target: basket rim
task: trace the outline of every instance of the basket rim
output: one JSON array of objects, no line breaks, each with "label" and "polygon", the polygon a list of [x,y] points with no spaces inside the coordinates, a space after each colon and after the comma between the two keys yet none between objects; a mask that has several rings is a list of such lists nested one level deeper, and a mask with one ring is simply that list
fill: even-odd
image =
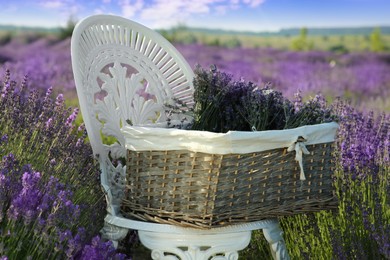
[{"label": "basket rim", "polygon": [[292,147],[302,136],[305,140],[303,144],[308,145],[334,142],[339,125],[335,122],[313,125],[309,125],[291,129],[279,130],[256,131],[252,132],[244,131],[230,131],[226,133],[215,133],[206,131],[188,130],[169,128],[151,127],[151,125],[141,126],[132,126],[126,125],[120,129],[125,138],[125,147],[130,150],[137,151],[147,151],[154,150],[158,151],[177,150],[186,150],[194,152],[200,152],[212,154],[240,154],[265,151],[275,149]]}]

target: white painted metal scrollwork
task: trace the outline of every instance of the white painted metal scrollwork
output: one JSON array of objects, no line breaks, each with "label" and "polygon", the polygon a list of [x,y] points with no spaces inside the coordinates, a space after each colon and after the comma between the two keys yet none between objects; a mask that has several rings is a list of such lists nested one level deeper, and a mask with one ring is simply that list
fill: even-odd
[{"label": "white painted metal scrollwork", "polygon": [[118,241],[119,241],[125,238],[128,232],[128,229],[114,225],[105,222],[104,226],[101,231],[103,240],[104,239],[111,240],[113,243],[116,248],[118,245]]},{"label": "white painted metal scrollwork", "polygon": [[238,252],[228,252],[223,255],[218,255],[211,258],[205,258],[204,254],[201,250],[200,248],[192,248],[185,252],[184,253],[183,249],[176,249],[183,252],[181,252],[177,256],[175,255],[169,255],[165,254],[170,252],[165,252],[161,250],[153,250],[151,254],[152,259],[155,260],[195,260],[200,259],[209,260],[238,260]]},{"label": "white painted metal scrollwork", "polygon": [[286,260],[290,259],[288,253],[283,237],[283,233],[280,228],[279,224],[276,222],[272,222],[274,223],[270,223],[267,227],[263,229],[263,233],[270,246],[273,257],[276,260],[282,260],[282,259]]},{"label": "white painted metal scrollwork", "polygon": [[105,163],[102,162],[103,167],[105,164],[104,173],[106,177],[105,182],[102,182],[103,190],[106,192],[107,208],[108,213],[115,215],[119,212],[121,202],[123,198],[125,189],[125,180],[126,166],[124,166],[119,162],[117,166],[114,166],[110,159],[106,159]]}]

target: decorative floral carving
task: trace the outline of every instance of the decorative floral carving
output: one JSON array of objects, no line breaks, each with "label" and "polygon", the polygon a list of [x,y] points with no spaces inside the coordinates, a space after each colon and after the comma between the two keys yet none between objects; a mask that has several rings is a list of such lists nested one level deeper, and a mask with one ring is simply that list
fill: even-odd
[{"label": "decorative floral carving", "polygon": [[95,96],[99,96],[95,101],[93,106],[98,125],[102,135],[114,138],[114,144],[104,144],[104,153],[100,159],[104,166],[105,181],[102,182],[107,194],[108,211],[112,214],[116,215],[123,197],[125,186],[125,180],[126,166],[121,165],[120,159],[115,167],[111,160],[114,160],[126,157],[125,141],[120,129],[126,124],[136,125],[143,124],[149,124],[157,121],[162,117],[161,113],[163,106],[161,98],[157,99],[156,96],[161,97],[162,93],[153,93],[153,91],[158,91],[158,89],[145,79],[145,76],[139,72],[127,76],[128,67],[115,61],[112,66],[108,67],[108,71],[99,73],[98,80],[102,82],[101,89],[95,91]]},{"label": "decorative floral carving", "polygon": [[119,206],[124,195],[125,185],[125,180],[126,166],[124,166],[120,163],[115,167],[111,162],[111,161],[107,159],[106,162],[106,168],[107,172],[106,173],[108,185],[110,186],[110,191],[111,197],[108,202],[108,205],[113,206]]},{"label": "decorative floral carving", "polygon": [[179,234],[175,234],[154,232],[148,232],[140,231],[139,234],[141,242],[152,251],[151,255],[154,260],[175,260],[179,259],[184,260],[238,260],[238,251],[243,249],[250,243],[251,231],[244,232],[230,233],[200,234],[191,234],[191,232]]},{"label": "decorative floral carving", "polygon": [[[156,100],[154,93],[149,93],[150,90],[157,91],[157,87],[150,87],[149,83],[141,73],[135,73],[127,78],[127,68],[116,61],[113,66],[108,68],[110,73],[100,73],[99,78],[103,83],[101,89],[107,94],[101,99],[97,99],[94,107],[98,120],[102,123],[101,132],[105,135],[115,137],[122,147],[124,143],[124,138],[120,131],[121,127],[126,124],[135,125],[154,123],[160,119],[163,108],[163,104],[161,100]],[[118,145],[112,145],[108,147],[112,153],[111,156],[125,156]]]}]

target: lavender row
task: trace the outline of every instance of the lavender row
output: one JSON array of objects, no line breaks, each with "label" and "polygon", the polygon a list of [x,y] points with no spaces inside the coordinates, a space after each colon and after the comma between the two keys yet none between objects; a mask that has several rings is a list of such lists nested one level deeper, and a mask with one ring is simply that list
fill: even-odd
[{"label": "lavender row", "polygon": [[4,80],[0,85],[0,108],[2,112],[0,119],[0,259],[79,259],[125,259],[125,255],[116,253],[112,243],[101,240],[99,234],[105,213],[104,197],[100,189],[100,171],[92,156],[91,146],[86,141],[86,133],[83,125],[75,126],[78,109],[69,109],[65,107],[63,95],[58,95],[56,99],[51,98],[51,88],[48,89],[45,96],[39,97],[36,91],[28,91],[28,82],[25,78],[20,85],[11,80],[11,74],[7,71]]},{"label": "lavender row", "polygon": [[9,70],[13,72],[12,76],[14,80],[21,81],[26,74],[29,79],[29,88],[41,89],[41,93],[45,93],[50,87],[54,87],[55,93],[63,92],[69,90],[75,90],[72,68],[71,67],[70,44],[70,40],[68,39],[59,42],[43,38],[38,39],[31,43],[25,43],[21,38],[14,38],[11,42],[4,46],[0,46],[0,69],[0,74],[4,75],[5,71]]},{"label": "lavender row", "polygon": [[347,94],[353,94],[358,102],[367,97],[390,96],[390,54],[361,53],[337,54],[323,51],[295,52],[271,49],[252,49],[238,48],[230,49],[217,47],[196,45],[179,45],[178,49],[186,58],[192,66],[198,63],[202,66],[207,67],[211,64],[216,64],[218,68],[233,75],[238,76],[262,85],[269,83],[275,88],[281,91],[287,96],[292,97],[298,89],[305,93],[315,93],[319,92],[341,97]]},{"label": "lavender row", "polygon": [[[291,97],[299,90],[307,94],[316,94],[320,92],[326,96],[334,97],[338,96],[351,98],[355,104],[361,105],[365,102],[371,102],[376,99],[386,102],[390,95],[390,54],[366,53],[359,53],[339,54],[323,51],[296,52],[272,49],[229,48],[191,44],[189,45],[175,45],[194,69],[197,64],[207,68],[214,63],[220,70],[253,82],[259,85],[271,84],[275,89],[283,92],[287,97]],[[16,79],[20,80],[28,73],[31,87],[44,88],[54,87],[62,91],[75,91],[70,58],[70,43],[69,39],[60,42],[42,38],[27,44],[16,37],[6,45],[0,47],[0,60],[3,64],[0,68],[0,73],[4,73],[7,68],[13,71]]]}]

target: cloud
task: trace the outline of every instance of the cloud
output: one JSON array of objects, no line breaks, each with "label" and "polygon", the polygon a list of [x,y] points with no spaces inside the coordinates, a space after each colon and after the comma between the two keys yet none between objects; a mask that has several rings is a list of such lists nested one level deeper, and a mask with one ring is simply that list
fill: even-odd
[{"label": "cloud", "polygon": [[[175,25],[181,22],[185,22],[189,19],[202,19],[202,16],[209,14],[217,15],[224,15],[230,11],[239,9],[243,7],[255,8],[265,2],[265,0],[113,0],[101,0],[94,4],[89,4],[90,8],[89,13],[116,13],[130,19],[140,19],[149,25],[156,28],[169,27]],[[58,12],[58,16],[63,17],[73,17],[84,13],[88,10],[87,5],[81,1],[75,0],[41,0],[38,2],[40,7]]]},{"label": "cloud", "polygon": [[146,5],[141,11],[140,15],[141,19],[151,21],[155,27],[165,27],[174,25],[179,22],[184,21],[193,15],[201,15],[210,13],[214,11],[219,14],[226,12],[227,8],[225,4],[226,0],[196,0],[198,1],[190,0],[156,0]]},{"label": "cloud", "polygon": [[65,4],[65,2],[60,0],[53,0],[49,1],[41,1],[40,4],[42,7],[49,9],[57,9],[63,7]]},{"label": "cloud", "polygon": [[68,20],[72,18],[76,18],[77,16],[84,8],[77,0],[45,0],[38,2],[38,4],[41,8],[50,10],[51,13],[55,13],[57,16],[63,20],[63,25]]},{"label": "cloud", "polygon": [[264,3],[266,1],[264,0],[243,0],[243,2],[251,7],[256,7]]},{"label": "cloud", "polygon": [[217,15],[222,15],[226,13],[231,7],[228,5],[219,5],[215,7],[215,11]]},{"label": "cloud", "polygon": [[63,13],[76,13],[82,9],[82,5],[76,1],[74,0],[45,0],[39,2],[39,6],[40,6],[45,9],[46,9],[56,10]]},{"label": "cloud", "polygon": [[193,0],[157,0],[151,5],[146,8],[142,11],[142,16],[145,18],[151,18],[157,16],[163,18],[163,17],[170,18],[176,15],[180,16],[184,14],[199,13],[209,13],[209,0],[191,1]]},{"label": "cloud", "polygon": [[144,1],[142,0],[122,0],[118,2],[118,3],[121,9],[122,15],[127,18],[131,18],[141,11],[144,6]]},{"label": "cloud", "polygon": [[153,25],[151,26],[162,27],[171,26],[169,25],[175,24],[179,21],[184,19],[190,15],[188,14],[194,13],[207,12],[207,6],[203,6],[197,2],[195,6],[194,5],[194,9],[190,10],[188,5],[187,0],[158,0],[143,9],[141,15],[140,14],[141,19],[146,20],[152,21]]},{"label": "cloud", "polygon": [[[247,6],[251,8],[255,8],[265,2],[265,0],[188,0],[155,0],[143,5],[132,5],[131,12],[126,13],[133,15],[137,12],[142,20],[151,21],[153,27],[164,27],[171,26],[186,20],[194,15],[203,15],[213,13],[217,15],[222,15],[231,10],[236,10],[243,6]],[[123,8],[121,12],[125,12]]]}]

